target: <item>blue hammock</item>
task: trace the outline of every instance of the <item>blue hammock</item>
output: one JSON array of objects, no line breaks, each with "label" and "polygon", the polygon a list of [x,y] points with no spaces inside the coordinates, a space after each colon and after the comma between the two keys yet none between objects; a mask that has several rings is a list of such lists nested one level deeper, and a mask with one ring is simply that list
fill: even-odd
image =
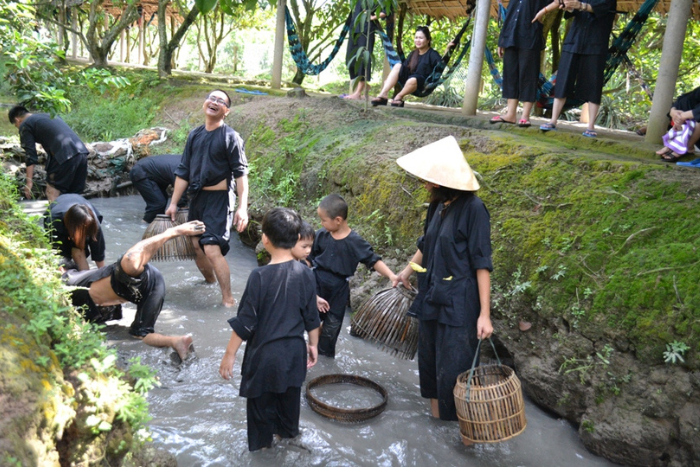
[{"label": "blue hammock", "polygon": [[[412,94],[418,97],[426,97],[431,93],[439,86],[449,79],[459,66],[470,47],[470,39],[463,46],[453,65],[446,72],[445,70],[455,49],[451,49],[443,56],[441,61],[436,65],[430,75],[426,79],[423,88],[417,90]],[[376,27],[382,41],[386,57],[391,67],[404,62],[406,58],[395,50],[391,41],[388,36],[382,29],[378,23]],[[461,40],[461,39],[468,27],[471,17],[469,17],[453,40],[458,48]]]},{"label": "blue hammock", "polygon": [[317,65],[312,64],[309,60],[307,55],[300,43],[296,28],[289,10],[285,5],[285,17],[289,48],[293,59],[300,71],[306,75],[317,75],[326,69],[338,52],[351,28],[352,12],[349,15],[344,25],[340,35],[330,54],[324,61]]}]

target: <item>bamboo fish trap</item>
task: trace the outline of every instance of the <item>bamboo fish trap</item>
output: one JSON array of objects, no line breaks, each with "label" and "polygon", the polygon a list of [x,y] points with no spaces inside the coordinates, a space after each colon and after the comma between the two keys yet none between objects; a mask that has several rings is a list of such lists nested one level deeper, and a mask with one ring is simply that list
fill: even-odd
[{"label": "bamboo fish trap", "polygon": [[[345,374],[329,374],[317,377],[307,383],[306,390],[306,397],[310,407],[316,412],[323,416],[343,422],[360,422],[376,416],[385,410],[388,399],[388,393],[382,386],[367,378],[355,375]],[[318,399],[313,393],[313,389],[324,385],[337,384],[352,384],[357,386],[369,388],[377,392],[381,399],[379,403],[371,407],[346,409],[334,406],[326,403]]]},{"label": "bamboo fish trap", "polygon": [[[155,261],[163,261],[188,260],[195,259],[196,255],[193,244],[188,237],[182,235],[169,240],[162,245],[151,259]],[[148,227],[143,235],[142,239],[146,239],[159,234],[171,227],[175,225],[171,220],[169,216],[160,213],[153,222]]]},{"label": "bamboo fish trap", "polygon": [[351,333],[367,340],[374,342],[383,350],[402,359],[412,360],[417,352],[418,340],[418,320],[406,314],[418,293],[413,289],[409,290],[401,286],[380,291],[361,305],[357,312],[353,314],[351,321]]},{"label": "bamboo fish trap", "polygon": [[189,209],[187,208],[181,208],[177,210],[176,219],[176,224],[183,224],[187,222],[188,222],[188,217]]},{"label": "bamboo fish trap", "polygon": [[[480,346],[482,341],[479,341],[471,370],[459,375],[453,391],[459,421],[460,433],[464,440],[474,443],[494,443],[504,441],[517,436],[525,430],[527,423],[525,416],[523,395],[520,381],[511,368],[501,364],[500,358],[497,365],[481,365],[475,368],[475,364],[479,354]],[[489,338],[491,344],[495,351],[493,344]]]}]

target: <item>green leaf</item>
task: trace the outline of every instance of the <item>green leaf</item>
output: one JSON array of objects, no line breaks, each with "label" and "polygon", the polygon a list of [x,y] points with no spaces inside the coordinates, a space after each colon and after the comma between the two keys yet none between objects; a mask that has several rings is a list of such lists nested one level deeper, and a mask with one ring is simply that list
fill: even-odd
[{"label": "green leaf", "polygon": [[195,0],[195,4],[200,11],[202,15],[206,14],[215,8],[216,5],[218,0]]},{"label": "green leaf", "polygon": [[232,2],[231,0],[220,0],[219,5],[219,6],[224,13],[228,15],[235,16],[234,12]]}]

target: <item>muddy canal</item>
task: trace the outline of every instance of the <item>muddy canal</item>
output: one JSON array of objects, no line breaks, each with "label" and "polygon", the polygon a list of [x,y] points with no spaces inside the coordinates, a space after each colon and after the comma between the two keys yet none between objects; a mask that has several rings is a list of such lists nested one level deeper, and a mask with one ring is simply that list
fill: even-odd
[{"label": "muddy canal", "polygon": [[[419,396],[417,364],[396,359],[357,338],[348,336],[349,318],[338,342],[339,353],[334,361],[320,356],[319,364],[310,370],[307,380],[327,373],[350,373],[367,377],[384,386],[389,394],[388,408],[379,417],[359,424],[341,424],[316,414],[302,401],[300,438],[289,442],[283,442],[268,451],[249,453],[247,449],[245,400],[237,395],[243,349],[239,351],[233,382],[225,382],[218,374],[218,368],[231,332],[226,320],[236,312],[222,308],[218,285],[206,285],[193,262],[160,262],[155,264],[163,273],[167,286],[165,305],[156,326],[157,332],[173,335],[191,333],[198,357],[179,367],[172,364],[169,350],[149,347],[129,337],[124,326],[130,323],[136,308],[127,304],[123,321],[108,327],[109,342],[118,348],[123,361],[135,356],[158,371],[161,386],[149,392],[153,441],[176,455],[179,466],[426,466],[430,465],[509,466],[601,466],[609,463],[588,453],[578,439],[575,431],[567,422],[553,418],[528,402],[526,409],[528,427],[522,435],[504,443],[466,448],[461,444],[457,423],[431,419],[427,403]],[[145,204],[139,196],[91,200],[104,216],[103,226],[108,247],[106,261],[111,262],[140,239],[145,229],[141,217]],[[234,297],[240,298],[249,272],[256,267],[255,254],[234,236],[228,258],[231,269]]]}]

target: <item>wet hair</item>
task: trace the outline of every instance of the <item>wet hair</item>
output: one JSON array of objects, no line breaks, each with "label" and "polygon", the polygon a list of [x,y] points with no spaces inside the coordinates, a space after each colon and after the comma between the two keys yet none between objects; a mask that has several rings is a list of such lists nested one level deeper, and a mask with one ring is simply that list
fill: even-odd
[{"label": "wet hair", "polygon": [[29,114],[29,112],[27,108],[21,105],[15,105],[9,110],[8,115],[9,120],[11,124],[15,125],[15,119],[23,116]]},{"label": "wet hair", "polygon": [[99,223],[89,206],[82,204],[75,204],[66,211],[63,218],[64,225],[67,231],[78,248],[84,250],[88,239],[95,241],[99,228]]},{"label": "wet hair", "polygon": [[263,218],[262,223],[262,231],[270,241],[274,247],[284,249],[290,249],[294,247],[299,239],[299,234],[301,229],[302,223],[301,217],[294,210],[287,208],[276,207],[267,212]]},{"label": "wet hair", "polygon": [[211,95],[214,92],[219,92],[223,93],[226,97],[228,101],[228,107],[230,108],[232,102],[230,97],[229,94],[225,91],[221,89],[214,89],[209,93],[207,97]]},{"label": "wet hair", "polygon": [[[415,48],[414,51],[411,55],[411,58],[408,65],[410,71],[413,72],[416,70],[418,63],[419,58],[419,54]],[[430,47],[432,43],[431,33],[427,26],[420,26],[416,28],[416,32],[422,32],[428,42],[428,47]]]},{"label": "wet hair", "polygon": [[329,218],[334,219],[340,217],[345,220],[347,219],[348,211],[348,206],[345,200],[339,194],[330,194],[323,198],[319,204],[319,208],[324,211]]},{"label": "wet hair", "polygon": [[315,237],[315,231],[313,227],[307,222],[306,221],[302,221],[301,227],[299,233],[299,240],[306,240],[308,239],[313,240]]}]

